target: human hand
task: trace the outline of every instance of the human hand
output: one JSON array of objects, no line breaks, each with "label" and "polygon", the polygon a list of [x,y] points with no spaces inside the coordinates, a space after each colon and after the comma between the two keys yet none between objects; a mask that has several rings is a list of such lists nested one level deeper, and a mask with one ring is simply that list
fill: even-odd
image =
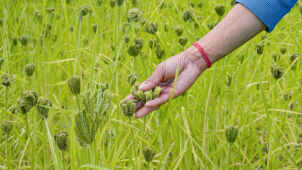
[{"label": "human hand", "polygon": [[[145,105],[140,101],[137,102],[136,109],[136,117],[138,118],[142,117],[155,110],[159,108],[160,106],[168,101],[171,95],[173,88],[177,69],[179,69],[178,76],[174,91],[173,98],[177,97],[186,91],[196,80],[199,76],[205,69],[207,66],[196,47],[190,47],[186,51],[171,57],[166,60],[158,65],[152,75],[144,82],[140,85],[139,89],[143,91],[150,90],[157,86],[161,86],[162,90],[161,94],[156,98],[145,103]],[[125,98],[127,99],[135,99],[134,95],[130,95]]]}]

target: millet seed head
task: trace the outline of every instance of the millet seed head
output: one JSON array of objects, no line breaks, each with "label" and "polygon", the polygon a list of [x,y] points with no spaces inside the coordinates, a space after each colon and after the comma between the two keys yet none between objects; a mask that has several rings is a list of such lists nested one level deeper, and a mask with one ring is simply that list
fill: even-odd
[{"label": "millet seed head", "polygon": [[185,10],[182,14],[182,18],[185,22],[188,21],[192,21],[193,19],[193,10],[189,9],[187,10]]},{"label": "millet seed head", "polygon": [[38,113],[40,114],[43,119],[46,119],[48,116],[49,109],[52,105],[51,101],[50,101],[46,98],[42,98],[40,97],[38,101],[37,106],[36,105]]},{"label": "millet seed head", "polygon": [[148,44],[149,44],[150,49],[152,49],[157,45],[158,41],[154,39],[150,39],[152,40],[149,40]]},{"label": "millet seed head", "polygon": [[157,23],[149,22],[151,23],[147,23],[147,25],[145,27],[144,31],[150,34],[155,35],[158,29],[158,24]]},{"label": "millet seed head", "polygon": [[33,106],[28,103],[27,103],[22,97],[18,99],[18,105],[21,113],[24,114],[25,114],[31,110]]},{"label": "millet seed head", "polygon": [[179,27],[181,26],[176,26],[175,30],[175,34],[176,32],[177,36],[181,36],[183,32],[183,28]]},{"label": "millet seed head", "polygon": [[27,76],[31,77],[33,74],[35,70],[35,64],[31,63],[30,64],[26,64],[25,67],[25,72]]},{"label": "millet seed head", "polygon": [[8,133],[12,130],[13,126],[13,123],[9,121],[5,120],[4,120],[1,125],[2,132],[6,134],[10,134]]},{"label": "millet seed head", "polygon": [[51,14],[55,12],[55,8],[51,7],[47,7],[46,10],[47,12]]},{"label": "millet seed head", "polygon": [[142,49],[144,42],[145,41],[141,38],[136,38],[134,42],[135,44],[139,46],[139,49]]},{"label": "millet seed head", "polygon": [[197,6],[200,8],[203,6],[203,2],[199,2]]},{"label": "millet seed head", "polygon": [[226,138],[229,144],[230,142],[230,144],[234,143],[238,135],[239,131],[239,130],[238,126],[232,126],[234,125],[230,126],[227,128],[226,127],[225,134]]},{"label": "millet seed head", "polygon": [[257,54],[261,55],[263,53],[264,45],[265,44],[259,43],[257,44],[256,45],[256,50]]},{"label": "millet seed head", "polygon": [[120,6],[124,3],[124,0],[115,0],[117,5]]},{"label": "millet seed head", "polygon": [[148,90],[144,92],[145,100],[145,102],[149,101],[153,99],[153,91],[152,90]]},{"label": "millet seed head", "polygon": [[179,36],[178,41],[181,46],[185,46],[188,40],[186,37],[180,37]]},{"label": "millet seed head", "polygon": [[216,5],[215,7],[215,11],[219,16],[223,16],[225,12],[225,6],[223,5]]},{"label": "millet seed head", "polygon": [[19,42],[20,40],[21,45],[26,46],[28,43],[29,38],[27,36],[23,35],[19,37]]},{"label": "millet seed head", "polygon": [[130,38],[127,36],[124,37],[124,42],[127,43],[130,41]]},{"label": "millet seed head", "polygon": [[28,104],[32,106],[35,106],[37,104],[38,100],[38,95],[36,91],[30,90],[27,90],[23,91],[22,95],[22,99],[24,99],[24,101]]},{"label": "millet seed head", "polygon": [[281,67],[277,67],[279,66],[272,65],[270,69],[271,69],[271,73],[273,77],[277,80],[283,76],[284,72],[283,68]]},{"label": "millet seed head", "polygon": [[128,54],[134,57],[136,57],[140,52],[140,46],[139,46],[136,44],[131,44],[129,47],[127,53],[128,51]]},{"label": "millet seed head", "polygon": [[88,5],[85,5],[81,7],[80,10],[80,16],[84,16],[88,14],[90,11],[90,9]]},{"label": "millet seed head", "polygon": [[165,54],[165,51],[159,46],[161,45],[157,45],[155,51],[155,53],[158,59],[162,59]]},{"label": "millet seed head", "polygon": [[140,100],[144,103],[146,103],[146,98],[144,92],[142,90],[138,90],[136,93],[136,96],[135,97],[139,100]]},{"label": "millet seed head", "polygon": [[54,139],[55,143],[57,146],[61,151],[65,151],[67,149],[68,133],[66,132],[61,132],[59,133],[58,133],[54,135]]},{"label": "millet seed head", "polygon": [[107,82],[99,82],[98,84],[97,82],[96,88],[101,90],[104,91],[108,90],[109,88],[109,86]]},{"label": "millet seed head", "polygon": [[120,105],[122,111],[125,116],[130,117],[134,115],[136,106],[136,101],[134,100],[125,100],[121,102]]},{"label": "millet seed head", "polygon": [[153,90],[153,94],[152,99],[153,99],[157,98],[160,94],[162,90],[163,89],[159,86],[156,86]]},{"label": "millet seed head", "polygon": [[280,51],[282,54],[285,54],[287,50],[285,46],[281,46]]},{"label": "millet seed head", "polygon": [[137,22],[141,19],[142,15],[142,12],[140,11],[136,8],[133,8],[129,10],[127,16],[129,22]]},{"label": "millet seed head", "polygon": [[16,37],[12,37],[11,40],[13,45],[16,46],[18,43],[18,39]]},{"label": "millet seed head", "polygon": [[110,7],[114,8],[116,4],[116,1],[114,0],[110,0]]},{"label": "millet seed head", "polygon": [[131,86],[130,92],[134,97],[138,98],[137,92],[139,88],[140,83],[136,82],[135,83],[132,87]]},{"label": "millet seed head", "polygon": [[80,76],[73,76],[69,78],[68,81],[68,85],[70,90],[72,94],[77,95],[80,93],[81,87],[81,83]]},{"label": "millet seed head", "polygon": [[132,86],[136,83],[138,77],[137,74],[133,73],[130,73],[127,78],[128,83]]},{"label": "millet seed head", "polygon": [[148,162],[152,162],[153,159],[156,153],[151,149],[151,148],[148,147],[144,148],[143,153],[144,159]]},{"label": "millet seed head", "polygon": [[4,73],[2,76],[2,79],[1,84],[6,87],[9,87],[11,83],[10,80],[10,78],[8,74]]}]

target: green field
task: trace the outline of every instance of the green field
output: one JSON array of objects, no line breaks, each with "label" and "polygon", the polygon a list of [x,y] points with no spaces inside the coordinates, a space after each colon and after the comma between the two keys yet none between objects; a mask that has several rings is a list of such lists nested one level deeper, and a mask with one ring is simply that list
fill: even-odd
[{"label": "green field", "polygon": [[[302,77],[301,64],[302,44],[302,5],[301,1],[285,16],[272,33],[263,32],[250,41],[207,69],[184,95],[170,101],[159,109],[140,119],[124,116],[119,103],[130,93],[131,85],[127,80],[130,75],[137,75],[137,82],[142,82],[151,75],[156,66],[167,58],[183,51],[203,36],[223,18],[215,13],[215,6],[220,4],[225,6],[225,16],[232,7],[231,1],[215,0],[211,1],[201,0],[182,1],[178,0],[125,0],[124,4],[117,5],[117,0],[1,0],[0,7],[0,76],[2,77],[0,89],[0,169],[230,169],[302,169]],[[237,140],[232,144],[226,139],[225,130],[229,127],[239,127]],[[140,11],[141,17],[137,22],[130,22],[128,11],[136,7]],[[271,71],[272,64],[282,68],[283,73],[279,79],[274,78]],[[131,56],[129,50],[132,44],[140,44],[138,56]],[[157,30],[155,34],[146,33],[146,27],[151,23],[157,24]],[[187,10],[193,11],[193,18],[189,21],[183,21],[183,12]],[[67,141],[58,141],[58,133],[68,134]],[[79,79],[81,88],[69,89],[70,82],[76,84]],[[156,41],[159,45],[150,49],[150,40]],[[259,54],[256,49],[259,44],[263,45],[263,53]],[[146,148],[151,155],[150,159],[146,158]],[[71,76],[77,76],[78,80],[70,81]]]}]

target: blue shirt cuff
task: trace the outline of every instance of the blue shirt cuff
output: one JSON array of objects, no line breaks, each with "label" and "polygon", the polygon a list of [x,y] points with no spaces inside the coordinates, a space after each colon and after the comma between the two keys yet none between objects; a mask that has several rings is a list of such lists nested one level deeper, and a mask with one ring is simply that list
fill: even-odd
[{"label": "blue shirt cuff", "polygon": [[275,27],[280,20],[290,11],[292,7],[296,4],[297,0],[236,0],[235,3],[239,2],[240,3],[246,7],[258,17],[267,27],[267,32],[271,32]]}]

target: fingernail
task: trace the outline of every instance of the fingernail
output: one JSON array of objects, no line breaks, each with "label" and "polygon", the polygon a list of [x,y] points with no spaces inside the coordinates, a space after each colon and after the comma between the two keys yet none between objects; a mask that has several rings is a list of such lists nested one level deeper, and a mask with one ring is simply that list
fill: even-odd
[{"label": "fingernail", "polygon": [[143,85],[142,83],[139,87],[140,90],[146,87],[147,85],[145,82]]}]

